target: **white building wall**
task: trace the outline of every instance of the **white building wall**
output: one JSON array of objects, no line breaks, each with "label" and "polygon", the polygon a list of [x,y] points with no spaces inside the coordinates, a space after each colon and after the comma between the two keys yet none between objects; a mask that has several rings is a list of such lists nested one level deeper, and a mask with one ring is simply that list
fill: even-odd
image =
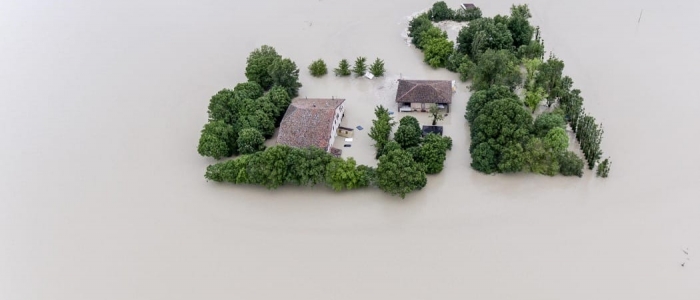
[{"label": "white building wall", "polygon": [[340,126],[344,112],[344,103],[337,108],[336,107],[335,114],[332,129],[328,145],[329,145],[327,151],[330,151],[330,147],[332,147],[337,136],[337,131],[339,126]]}]

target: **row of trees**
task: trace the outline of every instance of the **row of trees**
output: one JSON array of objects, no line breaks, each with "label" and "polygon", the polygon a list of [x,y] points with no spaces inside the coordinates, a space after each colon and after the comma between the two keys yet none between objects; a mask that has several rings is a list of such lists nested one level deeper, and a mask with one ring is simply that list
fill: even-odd
[{"label": "row of trees", "polygon": [[205,174],[205,178],[219,182],[227,182],[237,184],[251,184],[260,185],[270,189],[274,189],[286,184],[290,184],[302,186],[312,186],[320,184],[325,184],[337,191],[355,189],[369,186],[374,182],[375,172],[373,168],[362,165],[357,165],[353,158],[343,159],[334,157],[323,149],[312,147],[305,149],[295,148],[283,145],[279,145],[268,148],[264,151],[242,156],[237,158],[209,166]]},{"label": "row of trees", "polygon": [[[369,72],[376,77],[382,77],[385,73],[384,61],[378,58],[368,67],[366,57],[358,57],[355,61],[354,67],[351,70],[350,65],[346,59],[341,60],[338,67],[334,69],[335,76],[347,77],[354,73],[357,78],[366,74],[369,67]],[[326,75],[328,72],[327,64],[321,59],[315,61],[309,66],[309,70],[312,76],[319,77]]]},{"label": "row of trees", "polygon": [[198,152],[203,156],[208,156],[218,159],[239,154],[248,154],[263,150],[265,139],[272,136],[282,117],[291,102],[292,95],[296,96],[301,85],[298,81],[298,70],[292,61],[277,54],[273,47],[265,45],[253,51],[248,58],[246,72],[249,81],[237,84],[233,89],[224,89],[220,91],[211,98],[208,108],[209,121],[202,130],[198,146]]}]

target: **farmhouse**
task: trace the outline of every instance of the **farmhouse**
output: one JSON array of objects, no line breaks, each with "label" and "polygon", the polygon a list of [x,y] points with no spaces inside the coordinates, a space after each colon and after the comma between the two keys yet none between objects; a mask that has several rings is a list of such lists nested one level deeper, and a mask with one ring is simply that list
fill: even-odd
[{"label": "farmhouse", "polygon": [[397,90],[396,101],[398,105],[398,109],[402,112],[419,111],[425,112],[429,110],[431,106],[437,105],[440,109],[446,109],[449,113],[449,106],[452,101],[452,96],[454,89],[453,82],[446,80],[404,80],[400,79]]},{"label": "farmhouse", "polygon": [[304,148],[312,146],[321,148],[329,152],[337,135],[337,131],[344,115],[344,105],[345,99],[315,99],[297,98],[292,101],[285,114],[281,122],[277,139],[277,143],[299,148]]}]

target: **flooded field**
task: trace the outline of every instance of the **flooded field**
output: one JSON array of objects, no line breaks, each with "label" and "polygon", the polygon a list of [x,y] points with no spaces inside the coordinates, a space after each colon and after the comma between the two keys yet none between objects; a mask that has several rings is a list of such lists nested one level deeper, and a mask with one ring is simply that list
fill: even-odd
[{"label": "flooded field", "polygon": [[[113,1],[108,3],[80,0],[60,1],[4,1],[0,3],[0,287],[0,299],[602,299],[699,299],[700,291],[700,211],[699,102],[694,84],[700,79],[700,40],[695,39],[700,1],[529,1],[533,24],[540,26],[546,47],[567,63],[564,71],[583,92],[586,110],[604,124],[603,156],[613,158],[611,177],[603,181],[587,170],[582,178],[548,177],[529,174],[487,176],[470,169],[468,128],[463,117],[469,92],[459,80],[450,115],[442,123],[455,143],[441,175],[429,176],[427,188],[401,199],[373,189],[335,194],[325,187],[308,188],[286,187],[271,192],[259,187],[218,184],[204,180],[205,167],[215,161],[198,155],[196,147],[211,95],[244,80],[245,59],[253,49],[267,43],[301,67],[302,96],[347,98],[344,126],[364,126],[344,153],[365,164],[376,164],[368,133],[375,105],[382,104],[395,110],[396,79],[458,79],[456,74],[424,65],[421,53],[408,45],[402,36],[410,15],[429,7],[433,1],[310,0],[292,1]],[[306,67],[320,57],[334,68],[340,59],[359,56],[384,58],[388,75],[373,80],[335,77],[312,78]],[[485,16],[507,13],[512,1],[477,2]]]}]

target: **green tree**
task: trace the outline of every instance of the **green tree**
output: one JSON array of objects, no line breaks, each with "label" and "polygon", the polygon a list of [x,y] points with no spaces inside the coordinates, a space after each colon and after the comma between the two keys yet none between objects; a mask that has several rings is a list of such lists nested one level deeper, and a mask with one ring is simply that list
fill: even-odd
[{"label": "green tree", "polygon": [[349,68],[349,64],[347,60],[346,59],[342,59],[339,64],[338,68],[334,69],[335,75],[343,77],[351,75],[351,72]]},{"label": "green tree", "polygon": [[521,75],[515,56],[510,51],[504,50],[493,51],[489,49],[480,56],[474,72],[472,90],[478,90],[485,89],[493,85],[504,85],[513,89],[522,82]]},{"label": "green tree", "polygon": [[424,61],[434,68],[438,68],[445,67],[447,63],[449,57],[452,53],[454,48],[454,43],[446,39],[438,38],[434,38],[426,41],[424,49]]},{"label": "green tree", "polygon": [[428,42],[434,39],[440,39],[447,40],[448,38],[447,33],[444,31],[438,28],[438,27],[433,26],[429,28],[420,33],[421,37],[420,40],[419,49],[425,49],[428,44]]},{"label": "green tree", "polygon": [[235,143],[237,136],[233,127],[227,124],[222,119],[217,121],[212,121],[206,124],[201,132],[198,148],[198,153],[203,156],[207,156],[212,157],[218,160],[223,157],[228,157],[235,153],[236,149]]},{"label": "green tree", "polygon": [[291,99],[286,90],[286,89],[278,85],[274,85],[270,90],[268,94],[271,101],[277,108],[279,113],[278,115],[278,119],[276,123],[277,125],[285,113],[288,107],[291,103]]},{"label": "green tree", "polygon": [[539,115],[535,120],[533,127],[533,133],[540,137],[544,137],[550,130],[554,128],[558,128],[565,129],[566,124],[564,119],[562,115],[560,114],[550,112],[546,112]]},{"label": "green tree", "polygon": [[479,90],[471,94],[467,105],[465,117],[470,125],[471,125],[479,114],[482,108],[488,103],[495,100],[506,99],[510,99],[514,101],[519,101],[517,95],[511,91],[508,87],[500,85],[489,86],[489,89]]},{"label": "green tree", "polygon": [[598,166],[596,172],[596,176],[604,178],[607,178],[609,173],[612,162],[611,163],[607,157],[606,159],[601,162]]},{"label": "green tree", "polygon": [[366,168],[358,168],[354,159],[352,157],[345,160],[338,158],[332,158],[330,162],[327,166],[326,175],[326,183],[336,191],[346,190],[350,190],[369,186],[370,182],[369,175]]},{"label": "green tree", "polygon": [[245,128],[240,131],[239,135],[237,140],[238,150],[240,154],[249,154],[264,150],[265,148],[264,143],[265,139],[261,133],[257,129],[253,128]]},{"label": "green tree", "polygon": [[458,72],[458,70],[463,61],[468,60],[469,60],[468,56],[465,55],[459,52],[455,49],[454,48],[452,52],[450,55],[447,60],[446,66],[445,66],[449,71],[454,72]]},{"label": "green tree", "polygon": [[286,180],[287,167],[287,157],[293,148],[279,144],[278,146],[271,147],[262,152],[258,152],[252,155],[251,156],[246,167],[247,177],[248,182],[250,183],[264,186],[269,189],[274,189],[285,184]]},{"label": "green tree", "polygon": [[405,149],[416,146],[420,145],[422,132],[420,129],[413,126],[399,126],[394,136],[395,141],[400,144],[403,149]]},{"label": "green tree", "polygon": [[470,22],[467,26],[463,27],[460,31],[457,38],[457,49],[462,53],[466,54],[473,59],[478,60],[480,55],[488,49],[495,50],[506,49],[511,50],[513,46],[513,37],[505,24],[501,23],[497,23],[491,18],[480,18]]},{"label": "green tree", "polygon": [[444,119],[444,117],[437,105],[432,105],[431,107],[430,105],[429,113],[431,117],[432,121],[432,125],[435,126],[437,123],[437,121],[440,121]]},{"label": "green tree", "polygon": [[568,151],[561,153],[558,159],[560,167],[560,174],[567,176],[575,176],[582,177],[584,164],[583,160],[577,156],[574,152]]},{"label": "green tree", "polygon": [[476,69],[476,65],[471,60],[470,61],[466,55],[465,58],[462,62],[457,71],[460,75],[460,80],[464,82],[474,77],[474,73]]},{"label": "green tree", "polygon": [[257,82],[263,89],[268,89],[275,83],[268,70],[274,63],[282,58],[272,46],[264,45],[256,49],[247,57],[246,76],[249,81]]},{"label": "green tree", "polygon": [[246,174],[246,170],[251,155],[244,155],[235,159],[224,161],[208,166],[205,175],[205,179],[220,182],[228,182],[236,184],[250,183],[245,178],[241,178],[241,173]]},{"label": "green tree", "polygon": [[273,85],[278,85],[284,88],[287,92],[289,96],[293,98],[298,96],[298,90],[302,85],[299,81],[299,70],[294,62],[287,58],[283,59],[280,59],[276,61],[269,67],[268,71],[272,79]]},{"label": "green tree", "polygon": [[529,171],[529,172],[553,176],[560,172],[560,166],[557,157],[557,153],[550,148],[540,138],[534,137],[527,142],[525,149],[525,170]]},{"label": "green tree", "polygon": [[327,167],[333,157],[323,149],[315,147],[311,147],[303,149],[293,148],[292,149],[287,157],[287,174],[286,181],[297,185],[306,186],[311,186],[325,182]]},{"label": "green tree", "polygon": [[517,48],[517,56],[522,59],[542,59],[545,51],[543,42],[536,40],[532,40],[526,44],[522,45]]},{"label": "green tree", "polygon": [[513,45],[517,48],[521,46],[529,44],[533,37],[534,32],[534,28],[529,24],[529,19],[531,16],[528,6],[525,4],[523,5],[513,5],[511,8],[511,15],[508,19],[508,28],[512,34],[513,38]]},{"label": "green tree", "polygon": [[438,22],[446,20],[449,20],[453,18],[454,12],[447,5],[444,1],[440,1],[434,3],[432,7],[428,12],[429,17],[431,21]]},{"label": "green tree", "polygon": [[541,64],[535,80],[537,86],[542,87],[547,95],[547,103],[549,107],[560,97],[559,92],[562,85],[562,74],[565,63],[552,55],[547,61]]},{"label": "green tree", "polygon": [[264,94],[264,89],[256,82],[250,81],[248,82],[240,83],[235,86],[233,91],[235,96],[236,100],[249,99],[256,99],[260,97]]},{"label": "green tree", "polygon": [[322,59],[318,59],[318,60],[312,62],[309,68],[311,75],[315,77],[320,77],[327,74],[328,70],[326,64]]},{"label": "green tree", "polygon": [[370,67],[369,69],[371,74],[372,74],[376,77],[380,77],[384,75],[385,71],[384,65],[384,61],[378,58],[376,58],[374,62]]},{"label": "green tree", "polygon": [[424,13],[412,19],[409,24],[408,36],[412,38],[411,41],[413,45],[420,49],[421,49],[421,45],[422,33],[434,27],[427,14],[428,13]]},{"label": "green tree", "polygon": [[451,147],[451,138],[447,137],[443,137],[433,133],[429,133],[424,139],[422,146],[419,148],[408,148],[411,149],[420,149],[420,161],[426,165],[426,174],[435,174],[439,173],[443,170],[446,157],[446,153]]},{"label": "green tree", "polygon": [[377,118],[372,121],[373,124],[370,130],[369,135],[371,139],[375,141],[374,145],[376,149],[376,159],[381,155],[382,150],[389,141],[390,133],[391,135],[392,128],[395,124],[387,109],[381,105],[375,108],[375,117]]},{"label": "green tree", "polygon": [[526,93],[525,99],[525,103],[531,111],[532,114],[536,111],[537,107],[542,101],[546,95],[545,94],[544,90],[540,87],[536,87],[536,89],[534,90],[527,90]]},{"label": "green tree", "polygon": [[483,173],[490,174],[498,171],[498,160],[497,158],[498,154],[488,142],[482,142],[477,144],[471,152],[472,161],[471,165],[473,169]]},{"label": "green tree", "polygon": [[558,154],[567,150],[569,141],[568,139],[568,135],[564,129],[560,127],[555,127],[550,130],[543,139],[543,142],[547,148]]},{"label": "green tree", "polygon": [[524,167],[525,163],[526,155],[524,150],[522,146],[519,142],[515,141],[509,141],[501,148],[500,153],[500,158],[497,166],[499,172],[504,173],[513,173],[522,171]]},{"label": "green tree", "polygon": [[354,68],[353,69],[353,73],[355,73],[356,77],[359,77],[364,75],[367,71],[366,58],[364,57],[358,57],[355,62]]},{"label": "green tree", "polygon": [[228,89],[223,89],[213,96],[210,100],[208,108],[209,121],[223,121],[227,124],[233,124],[236,120],[236,116],[237,112],[233,106],[235,98],[235,94],[232,90]]},{"label": "green tree", "polygon": [[240,116],[234,127],[237,133],[246,128],[255,128],[267,138],[271,138],[274,133],[275,127],[275,122],[273,118],[272,118],[262,110],[256,110],[252,112],[252,113]]},{"label": "green tree", "polygon": [[[528,139],[532,120],[531,115],[523,108],[519,102],[511,99],[500,99],[486,103],[475,119],[471,127],[472,144],[470,150],[472,154],[473,166],[476,170],[486,173],[490,173],[496,170],[503,172],[512,172],[517,166],[516,160],[522,160],[518,157],[518,145],[523,143]],[[489,147],[480,144],[486,143]],[[475,157],[475,155],[482,156],[484,157]]]},{"label": "green tree", "polygon": [[378,187],[382,190],[393,195],[398,195],[402,198],[413,191],[422,189],[426,185],[427,181],[425,170],[425,166],[415,162],[409,153],[403,150],[393,150],[379,158],[378,166],[376,172]]}]

